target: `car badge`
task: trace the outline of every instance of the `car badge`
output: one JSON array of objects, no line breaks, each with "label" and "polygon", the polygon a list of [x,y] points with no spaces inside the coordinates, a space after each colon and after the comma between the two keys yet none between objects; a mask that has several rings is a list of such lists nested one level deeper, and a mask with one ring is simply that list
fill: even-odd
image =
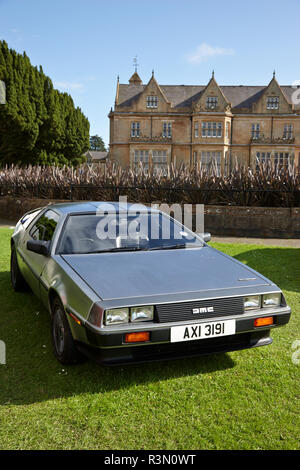
[{"label": "car badge", "polygon": [[199,308],[193,308],[192,311],[193,314],[211,313],[215,312],[214,311],[214,307],[201,307]]}]

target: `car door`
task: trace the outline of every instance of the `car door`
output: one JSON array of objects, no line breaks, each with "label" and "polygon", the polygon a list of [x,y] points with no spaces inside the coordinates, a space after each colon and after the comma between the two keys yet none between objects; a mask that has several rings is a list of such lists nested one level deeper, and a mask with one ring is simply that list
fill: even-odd
[{"label": "car door", "polygon": [[54,211],[50,209],[42,213],[27,230],[24,236],[22,246],[20,250],[23,261],[23,275],[35,294],[40,297],[40,278],[45,266],[50,259],[46,256],[27,250],[27,242],[30,240],[38,240],[49,241],[51,244],[59,219],[59,215]]}]

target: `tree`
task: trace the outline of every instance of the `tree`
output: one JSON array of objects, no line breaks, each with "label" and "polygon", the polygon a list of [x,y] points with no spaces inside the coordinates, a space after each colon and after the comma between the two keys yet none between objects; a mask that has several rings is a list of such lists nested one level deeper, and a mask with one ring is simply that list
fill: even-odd
[{"label": "tree", "polygon": [[103,140],[100,136],[96,135],[92,136],[90,136],[90,150],[98,151],[102,151],[105,152],[106,150],[105,145]]},{"label": "tree", "polygon": [[25,52],[21,55],[8,48],[6,41],[0,41],[0,80],[4,81],[6,88],[6,103],[0,105],[0,164],[10,163],[21,164],[43,164],[47,165],[54,164],[77,164],[86,158],[82,156],[89,149],[89,122],[80,109],[75,107],[71,96],[54,89],[51,79],[45,75],[42,68],[33,67]]}]

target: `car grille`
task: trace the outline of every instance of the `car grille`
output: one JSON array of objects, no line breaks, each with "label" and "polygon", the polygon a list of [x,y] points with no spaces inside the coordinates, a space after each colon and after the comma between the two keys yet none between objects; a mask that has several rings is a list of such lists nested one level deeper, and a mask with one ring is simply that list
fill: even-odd
[{"label": "car grille", "polygon": [[[171,322],[212,318],[222,316],[239,315],[244,313],[244,297],[233,297],[231,298],[224,298],[207,300],[193,301],[178,303],[161,304],[156,306],[157,322]],[[215,310],[211,313],[205,312],[193,314],[192,311],[197,308],[207,308],[212,306]]]}]

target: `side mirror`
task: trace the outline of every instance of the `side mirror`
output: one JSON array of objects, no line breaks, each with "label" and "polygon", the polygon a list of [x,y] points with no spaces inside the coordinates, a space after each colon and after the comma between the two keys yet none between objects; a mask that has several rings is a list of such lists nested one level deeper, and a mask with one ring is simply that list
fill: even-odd
[{"label": "side mirror", "polygon": [[203,235],[203,239],[206,243],[210,241],[211,241],[211,233],[204,233]]},{"label": "side mirror", "polygon": [[211,234],[206,232],[207,233],[198,233],[198,234],[204,241],[204,242],[208,243],[211,239]]},{"label": "side mirror", "polygon": [[33,240],[29,240],[27,243],[27,248],[28,250],[45,256],[49,256],[49,251],[50,243],[49,241]]}]

